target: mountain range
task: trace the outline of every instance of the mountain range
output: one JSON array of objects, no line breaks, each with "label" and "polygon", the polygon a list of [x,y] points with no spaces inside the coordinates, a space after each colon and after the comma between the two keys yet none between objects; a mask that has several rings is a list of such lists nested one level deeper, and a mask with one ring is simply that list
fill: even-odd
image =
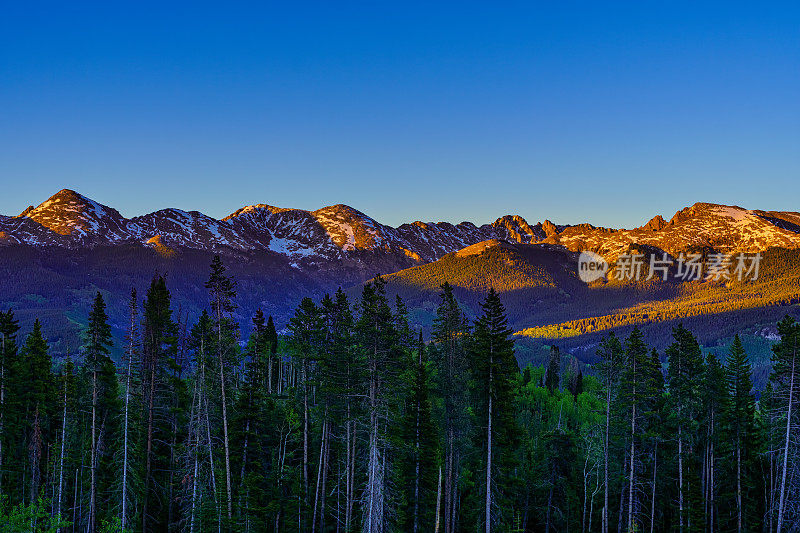
[{"label": "mountain range", "polygon": [[[439,285],[447,280],[455,287],[469,315],[476,310],[481,294],[492,285],[505,295],[512,325],[522,337],[566,343],[576,350],[591,348],[598,333],[611,329],[742,312],[749,317],[738,321],[754,328],[768,328],[765,317],[796,309],[797,254],[800,249],[800,213],[756,210],[701,202],[677,211],[668,221],[659,214],[636,229],[601,228],[587,223],[559,226],[548,220],[531,224],[519,215],[505,215],[488,224],[413,221],[393,228],[350,206],[339,204],[310,211],[259,204],[246,206],[219,220],[199,212],[169,208],[131,218],[74,191],[65,189],[16,216],[0,216],[0,307],[13,307],[24,321],[40,315],[52,325],[51,341],[64,353],[75,349],[76,343],[67,339],[81,328],[91,295],[96,290],[107,292],[112,319],[123,329],[129,290],[135,286],[142,294],[155,271],[166,274],[180,312],[192,318],[207,304],[202,286],[211,255],[220,254],[239,281],[239,319],[245,324],[259,306],[283,325],[302,296],[316,297],[342,286],[356,298],[360,284],[379,273],[387,275],[388,289],[407,298],[413,319],[424,328],[429,326]],[[621,283],[605,282],[587,285],[577,278],[577,252],[591,250],[611,261],[633,248],[676,257],[682,252],[765,253],[765,276],[751,285],[705,282]],[[704,326],[715,333],[703,339],[710,344],[724,337],[725,330]]]}]

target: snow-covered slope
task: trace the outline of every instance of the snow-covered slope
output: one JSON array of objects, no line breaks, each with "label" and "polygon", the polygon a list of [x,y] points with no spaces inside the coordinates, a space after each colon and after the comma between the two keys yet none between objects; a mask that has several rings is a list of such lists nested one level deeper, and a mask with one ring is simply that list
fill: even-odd
[{"label": "snow-covered slope", "polygon": [[414,222],[395,227],[385,225],[347,205],[339,204],[312,211],[282,208],[263,204],[246,206],[219,221],[196,211],[184,211],[170,208],[128,219],[115,210],[65,188],[37,207],[32,206],[18,216],[0,216],[0,245],[55,246],[73,248],[133,243],[164,249],[228,250],[280,254],[299,267],[346,261],[368,261],[367,256],[394,258],[380,268],[405,267],[437,260],[449,253],[492,239],[523,244],[548,243],[562,246],[573,251],[592,250],[613,258],[633,244],[652,246],[674,254],[692,248],[711,248],[723,252],[764,250],[770,247],[800,248],[800,213],[748,210],[740,207],[701,203],[680,210],[668,222],[658,215],[641,227],[629,230],[601,228],[586,224],[559,227],[547,220],[532,226],[520,216],[508,215],[480,227],[468,221],[459,224]]},{"label": "snow-covered slope", "polygon": [[644,226],[629,230],[614,230],[583,225],[569,227],[546,240],[563,245],[572,251],[591,250],[613,258],[633,244],[653,246],[674,255],[689,249],[710,249],[725,253],[762,251],[771,247],[800,248],[800,214],[793,212],[770,212],[706,203],[698,203],[678,211],[667,223],[659,216],[654,218]]}]

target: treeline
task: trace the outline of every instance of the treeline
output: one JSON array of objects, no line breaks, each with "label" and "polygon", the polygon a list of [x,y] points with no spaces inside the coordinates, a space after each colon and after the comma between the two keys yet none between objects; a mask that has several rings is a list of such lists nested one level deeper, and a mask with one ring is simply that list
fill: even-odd
[{"label": "treeline", "polygon": [[237,286],[217,256],[206,284],[208,307],[192,325],[181,309],[174,309],[164,277],[155,276],[142,299],[131,291],[125,358],[116,366],[110,357],[111,331],[102,294],[95,296],[81,352],[54,365],[39,322],[23,340],[12,310],[0,315],[0,531],[211,531],[342,532],[427,531],[450,533],[473,531],[793,531],[800,527],[800,408],[800,325],[789,318],[779,322],[770,382],[757,398],[748,357],[737,336],[724,362],[703,352],[694,336],[682,326],[673,328],[673,342],[663,355],[648,347],[637,328],[624,340],[609,333],[599,347],[600,362],[585,374],[577,361],[552,348],[547,366],[518,368],[505,310],[496,292],[489,289],[476,322],[468,321],[448,284],[443,285],[429,342],[410,326],[402,299],[389,302],[380,276],[364,286],[359,302],[351,303],[341,290],[316,302],[306,297],[296,309],[285,336],[277,334],[272,319],[256,312],[246,340],[234,318]]}]

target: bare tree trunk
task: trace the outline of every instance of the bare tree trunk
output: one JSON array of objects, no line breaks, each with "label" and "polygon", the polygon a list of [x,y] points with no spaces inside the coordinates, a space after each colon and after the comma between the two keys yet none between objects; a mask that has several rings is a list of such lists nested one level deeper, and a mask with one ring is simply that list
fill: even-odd
[{"label": "bare tree trunk", "polygon": [[678,430],[678,454],[679,486],[679,530],[682,532],[684,528],[684,505],[683,482],[683,450],[682,431],[682,427],[679,423]]},{"label": "bare tree trunk", "polygon": [[714,531],[715,527],[715,454],[713,438],[713,428],[715,415],[712,411],[711,426],[712,424],[712,439],[710,443],[709,460],[709,497],[710,501],[709,505],[710,525],[710,531]]},{"label": "bare tree trunk", "polygon": [[737,458],[737,531],[741,533],[742,529],[742,499],[741,476],[741,443],[737,436],[737,448],[736,452]]},{"label": "bare tree trunk", "polygon": [[232,494],[231,483],[230,460],[230,455],[228,431],[227,406],[224,367],[223,355],[221,349],[221,323],[220,321],[219,332],[219,346],[220,348],[219,359],[221,393],[223,424],[224,449],[225,455],[226,484],[227,500],[227,513],[229,522],[232,518]]},{"label": "bare tree trunk", "polygon": [[72,529],[73,533],[74,533],[75,529],[75,525],[77,522],[76,518],[77,506],[76,502],[78,501],[78,479],[79,469],[76,468],[75,473],[74,494],[73,498]]},{"label": "bare tree trunk", "polygon": [[124,411],[123,446],[123,462],[122,483],[121,506],[121,526],[124,531],[127,527],[127,486],[128,464],[129,415],[130,393],[130,389],[132,365],[132,353],[129,353],[129,357],[126,380],[125,404]]},{"label": "bare tree trunk", "polygon": [[413,532],[416,533],[419,531],[419,512],[420,468],[420,429],[421,407],[419,402],[417,402],[416,409],[415,432],[415,469],[414,492],[413,521]]},{"label": "bare tree trunk", "polygon": [[308,388],[307,384],[308,380],[306,362],[304,358],[302,366],[303,404],[303,501],[306,507],[308,506],[309,488],[308,464],[309,462],[309,420],[308,397]]},{"label": "bare tree trunk", "polygon": [[588,468],[590,453],[587,448],[586,458],[584,463],[583,472],[583,503],[582,507],[581,528],[581,532],[584,533],[586,532],[588,493],[588,477],[590,473],[588,470]]},{"label": "bare tree trunk", "polygon": [[65,452],[66,429],[67,417],[67,383],[65,378],[64,385],[63,399],[64,403],[62,419],[61,446],[59,464],[58,500],[57,501],[56,516],[60,517],[62,508],[63,475]]},{"label": "bare tree trunk", "polygon": [[312,526],[311,531],[316,532],[318,506],[320,497],[320,492],[322,477],[326,438],[327,422],[323,420],[319,454],[318,469],[315,487],[314,502],[313,507]]},{"label": "bare tree trunk", "polygon": [[606,402],[606,420],[604,446],[604,505],[602,513],[602,533],[608,533],[609,529],[609,446],[610,422],[611,386],[607,383]]},{"label": "bare tree trunk", "polygon": [[782,531],[786,501],[786,484],[788,465],[789,448],[791,432],[793,403],[794,399],[796,354],[793,354],[791,368],[787,409],[785,440],[783,451],[783,463],[781,477],[781,484],[779,500],[777,527],[778,532]]},{"label": "bare tree trunk", "polygon": [[[624,481],[623,482],[620,491],[620,501],[618,513],[618,520],[617,529],[618,533],[622,532],[624,514],[625,504],[625,497],[627,493]],[[626,448],[623,459],[623,464],[621,470],[627,470],[628,451]]]},{"label": "bare tree trunk", "polygon": [[436,515],[435,520],[434,533],[438,533],[440,525],[441,502],[442,498],[442,469],[439,465],[438,474],[437,488],[436,505]]},{"label": "bare tree trunk", "polygon": [[[636,410],[636,402],[634,399],[632,406],[631,431],[630,454],[629,481],[628,508],[628,525],[627,532],[634,532],[634,521],[633,517],[634,509],[634,496],[635,474],[635,432]],[[635,385],[634,386],[633,394],[635,398],[636,391]],[[636,371],[634,367],[634,375]]]},{"label": "bare tree trunk", "polygon": [[445,477],[444,498],[444,533],[453,533],[452,518],[451,514],[453,506],[453,482],[454,460],[453,456],[454,452],[454,432],[452,427],[448,427],[447,452]]},{"label": "bare tree trunk", "polygon": [[550,486],[548,494],[548,498],[546,516],[545,533],[549,533],[551,525],[551,515],[552,503],[554,487],[554,480],[555,476],[552,470],[555,467],[551,467],[551,480]]},{"label": "bare tree trunk", "polygon": [[364,533],[383,533],[384,527],[384,479],[383,462],[379,442],[379,416],[377,375],[378,370],[375,356],[370,364],[370,387],[369,394],[370,416],[370,423],[368,473],[368,480],[365,495],[364,521],[362,529]]},{"label": "bare tree trunk", "polygon": [[330,422],[327,422],[327,429],[325,433],[323,461],[321,493],[320,510],[320,532],[325,532],[326,493],[327,494],[326,490],[329,464],[330,448]]},{"label": "bare tree trunk", "polygon": [[653,469],[652,493],[651,500],[650,528],[650,533],[654,533],[655,515],[656,490],[657,482],[657,454],[658,446],[656,442],[654,449],[653,460],[654,460]]},{"label": "bare tree trunk", "polygon": [[270,353],[267,358],[268,363],[267,378],[267,390],[268,394],[272,395],[272,385],[273,377],[272,379],[273,370],[272,366],[273,366],[272,358]]},{"label": "bare tree trunk", "polygon": [[[195,427],[193,431],[194,435],[193,449],[194,459],[194,464],[192,480],[191,512],[190,517],[190,533],[194,533],[195,528],[197,493],[197,480],[199,472],[199,429],[201,424],[200,420],[201,416],[200,396],[197,385],[197,380],[195,380],[195,396],[197,399],[197,420],[194,415],[191,418],[192,422]],[[194,411],[195,403],[194,398],[192,407]]]},{"label": "bare tree trunk", "polygon": [[350,406],[348,402],[347,411],[346,438],[345,491],[345,531],[349,532],[351,519],[353,495],[352,491],[353,487],[353,462],[351,448],[354,447],[355,437],[350,418]]},{"label": "bare tree trunk", "polygon": [[492,394],[491,390],[492,376],[492,371],[490,367],[489,378],[489,383],[488,414],[487,437],[487,455],[486,478],[486,486],[485,503],[486,515],[485,532],[490,533],[491,529],[491,504],[492,500],[491,493],[491,486],[492,478],[491,474],[492,462]]},{"label": "bare tree trunk", "polygon": [[90,504],[88,533],[94,533],[96,529],[96,477],[97,455],[96,424],[97,400],[97,372],[95,367],[92,374],[92,411],[91,434],[91,450],[90,459],[91,463],[90,468],[91,475],[90,492]]},{"label": "bare tree trunk", "polygon": [[217,487],[213,453],[213,446],[211,437],[210,428],[208,400],[205,398],[205,415],[206,425],[207,441],[209,456],[210,470],[212,485],[212,489],[214,496],[214,501],[217,508],[218,520],[218,530],[222,532],[222,523],[221,512],[217,498]]},{"label": "bare tree trunk", "polygon": [[149,491],[152,462],[153,423],[154,401],[155,379],[155,361],[150,361],[151,366],[150,387],[148,403],[148,423],[146,451],[145,486],[142,519],[144,531],[148,531],[147,523],[148,515],[148,509]]}]

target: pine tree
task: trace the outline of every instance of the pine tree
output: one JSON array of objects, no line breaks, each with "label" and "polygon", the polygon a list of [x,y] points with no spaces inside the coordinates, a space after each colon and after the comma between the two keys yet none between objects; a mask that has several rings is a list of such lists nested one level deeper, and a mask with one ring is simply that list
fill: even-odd
[{"label": "pine tree", "polygon": [[778,324],[778,332],[781,336],[781,341],[773,347],[773,373],[770,379],[773,385],[775,397],[779,403],[781,420],[785,419],[781,447],[780,457],[777,518],[776,531],[791,530],[800,520],[797,513],[792,511],[787,504],[788,501],[797,498],[800,482],[788,476],[789,471],[794,471],[796,439],[791,438],[798,433],[798,404],[800,392],[800,326],[792,317],[787,317]]},{"label": "pine tree", "polygon": [[624,368],[621,375],[618,397],[620,409],[624,416],[629,429],[627,433],[628,455],[628,461],[626,477],[628,483],[627,490],[627,522],[626,531],[631,532],[640,529],[636,516],[640,512],[638,496],[639,492],[638,486],[641,482],[638,478],[637,466],[640,462],[639,456],[641,452],[644,419],[649,407],[648,402],[651,397],[650,385],[649,381],[652,375],[650,368],[650,358],[640,330],[635,327],[625,343],[625,353]]},{"label": "pine tree", "polygon": [[[314,377],[312,373],[320,354],[320,346],[323,335],[320,318],[320,311],[310,298],[304,298],[296,310],[294,316],[290,319],[289,328],[292,335],[292,346],[296,362],[300,373],[298,386],[299,392],[299,400],[302,405],[303,433],[303,459],[302,463],[303,521],[308,522],[307,512],[310,506],[310,487],[309,472],[311,427],[310,426],[310,401]],[[309,528],[311,524],[305,524],[305,528]]]},{"label": "pine tree", "polygon": [[[163,276],[155,276],[151,282],[143,306],[141,379],[143,416],[143,485],[141,497],[142,527],[144,531],[167,527],[169,501],[165,489],[169,487],[170,460],[171,454],[168,443],[171,442],[172,425],[166,416],[176,396],[169,375],[169,369],[173,367],[177,350],[178,325],[172,320],[171,296]],[[166,509],[162,502],[167,502]]]},{"label": "pine tree", "polygon": [[673,329],[673,342],[666,350],[668,361],[667,383],[669,391],[669,400],[668,404],[677,435],[678,520],[681,531],[700,527],[697,517],[697,511],[692,504],[691,491],[698,488],[689,482],[693,480],[691,473],[695,471],[692,458],[688,451],[693,450],[696,439],[697,421],[702,407],[700,386],[702,381],[698,377],[703,375],[703,362],[700,347],[695,337],[680,324]]},{"label": "pine tree", "polygon": [[611,407],[616,398],[619,376],[621,372],[624,353],[622,344],[612,331],[608,336],[601,341],[598,353],[601,359],[598,365],[598,372],[601,378],[605,400],[605,428],[603,450],[604,448],[604,503],[602,515],[602,533],[609,533],[609,515],[610,511],[609,502],[609,464],[611,428]]},{"label": "pine tree", "polygon": [[[358,429],[362,411],[361,398],[366,397],[364,355],[354,347],[354,317],[345,293],[339,288],[333,298],[323,299],[321,313],[325,331],[324,354],[320,366],[320,390],[327,412],[328,428],[326,432],[328,455],[335,453],[337,440],[345,446],[338,445],[338,462],[336,484],[336,511],[337,523],[342,524],[345,530],[349,529],[354,520],[354,512],[359,484],[355,479],[363,474],[357,467]],[[329,461],[332,468],[337,462],[333,459]],[[328,459],[323,467],[328,468]],[[320,526],[324,525],[323,515]],[[319,506],[324,509],[324,501]]]},{"label": "pine tree", "polygon": [[41,480],[46,478],[46,465],[42,462],[43,455],[49,446],[51,416],[55,402],[51,359],[47,343],[42,334],[40,321],[36,318],[31,333],[27,336],[23,346],[16,376],[19,388],[17,391],[24,407],[28,457],[28,469],[30,473],[29,502],[34,504],[40,495]]},{"label": "pine tree", "polygon": [[[113,441],[113,426],[118,414],[116,407],[118,393],[115,367],[109,356],[111,347],[113,343],[105,303],[100,292],[97,291],[89,317],[84,349],[85,369],[91,380],[91,413],[90,474],[91,478],[89,515],[87,530],[93,533],[98,527],[97,505],[98,493],[98,470],[101,462],[98,451],[102,444],[101,439],[109,442]],[[105,477],[110,478],[114,476],[106,470]]]},{"label": "pine tree", "polygon": [[650,451],[649,460],[652,469],[650,503],[650,533],[663,529],[657,523],[657,510],[661,511],[657,505],[657,499],[659,484],[659,448],[666,439],[665,430],[665,382],[660,357],[657,351],[653,348],[649,361],[647,387],[645,397],[647,409],[645,413],[645,429],[644,442]]},{"label": "pine tree", "polygon": [[268,345],[267,368],[266,376],[267,384],[267,393],[272,395],[273,389],[273,369],[277,362],[278,337],[271,314],[268,318],[264,333],[264,340]]},{"label": "pine tree", "polygon": [[230,376],[226,371],[229,365],[236,366],[235,339],[236,325],[229,316],[235,308],[233,301],[236,295],[235,288],[235,283],[232,277],[226,275],[226,269],[219,255],[215,255],[212,260],[210,277],[204,286],[208,289],[216,333],[217,363],[219,374],[220,397],[222,416],[226,487],[227,515],[229,521],[232,520],[232,488],[228,418],[228,405],[227,382]]},{"label": "pine tree", "polygon": [[706,359],[705,372],[703,378],[702,389],[703,414],[701,428],[702,432],[700,437],[704,443],[703,474],[702,478],[705,492],[703,496],[705,515],[705,527],[712,531],[719,529],[719,513],[717,507],[720,480],[718,462],[724,410],[728,403],[728,391],[726,385],[726,378],[724,369],[714,354],[710,352]]},{"label": "pine tree", "polygon": [[69,357],[64,365],[62,374],[60,377],[62,388],[62,403],[63,410],[61,427],[60,446],[58,469],[57,499],[54,508],[54,515],[61,518],[64,508],[66,484],[65,473],[68,452],[67,445],[73,432],[70,427],[75,411],[76,378],[74,372],[74,364]]},{"label": "pine tree", "polygon": [[558,347],[553,344],[550,348],[550,354],[547,369],[545,376],[545,385],[552,395],[559,387],[560,379],[561,354]]},{"label": "pine tree", "polygon": [[[502,531],[512,523],[507,510],[507,503],[513,493],[515,455],[518,439],[518,431],[514,414],[514,402],[516,378],[519,370],[514,354],[514,344],[503,305],[494,289],[490,289],[482,306],[483,313],[475,323],[473,341],[470,346],[471,358],[471,373],[474,384],[474,398],[473,403],[476,422],[476,447],[482,451],[481,469],[485,475],[479,483],[485,496],[483,504],[483,529],[489,533],[494,525]],[[492,509],[500,510],[498,515]]]},{"label": "pine tree", "polygon": [[126,359],[124,379],[124,401],[122,454],[123,452],[121,483],[120,512],[120,524],[123,531],[127,528],[129,521],[128,511],[130,468],[132,445],[131,433],[133,414],[133,392],[137,381],[134,374],[139,368],[139,352],[140,344],[137,290],[133,288],[130,293],[129,308],[129,324],[126,339],[127,344],[125,357]]},{"label": "pine tree", "polygon": [[409,390],[404,403],[400,443],[402,454],[399,462],[401,471],[398,484],[402,492],[399,526],[404,530],[416,533],[430,527],[434,520],[437,473],[438,440],[432,414],[432,404],[430,396],[431,385],[424,341],[420,331],[414,360],[409,369]]},{"label": "pine tree", "polygon": [[386,526],[388,510],[387,473],[388,417],[396,400],[396,383],[400,369],[400,352],[399,335],[395,326],[395,320],[386,298],[384,280],[379,276],[364,286],[360,305],[361,315],[356,325],[357,341],[366,363],[367,396],[366,401],[368,436],[367,482],[364,492],[363,518],[362,529],[363,533],[382,533]]},{"label": "pine tree", "polygon": [[[454,533],[456,529],[456,519],[458,515],[458,492],[461,462],[464,451],[463,439],[467,432],[468,420],[466,416],[468,364],[465,342],[469,333],[469,325],[455,298],[452,288],[447,282],[441,286],[440,302],[434,320],[432,336],[434,343],[432,357],[437,368],[437,387],[443,399],[441,426],[444,433],[444,445],[443,512],[444,524],[443,533]],[[437,525],[439,520],[439,513],[437,513]]]},{"label": "pine tree", "polygon": [[252,523],[258,523],[264,519],[262,506],[264,502],[259,500],[264,480],[261,470],[258,466],[260,443],[261,438],[267,431],[264,408],[267,393],[265,377],[269,354],[269,347],[266,338],[265,316],[260,308],[252,319],[253,327],[246,349],[248,357],[245,363],[245,375],[238,394],[232,423],[233,429],[233,449],[237,451],[234,462],[239,464],[237,513],[240,517],[239,528],[248,529]]},{"label": "pine tree", "polygon": [[3,478],[3,473],[6,466],[5,462],[7,445],[11,442],[6,434],[8,405],[7,396],[9,388],[8,384],[12,370],[17,363],[17,333],[20,328],[11,309],[6,312],[0,312],[0,500],[5,496]]},{"label": "pine tree", "polygon": [[[754,435],[755,400],[752,394],[752,371],[749,359],[742,345],[740,338],[736,335],[728,355],[726,371],[727,390],[729,397],[729,402],[726,415],[728,430],[733,441],[736,485],[736,519],[737,531],[741,532],[746,528],[747,516],[743,494],[751,484],[747,482],[749,477],[745,467],[750,457],[751,445]],[[743,478],[745,482],[743,487]]]},{"label": "pine tree", "polygon": [[194,531],[197,525],[207,521],[216,524],[217,531],[222,531],[222,510],[219,503],[220,497],[217,481],[217,470],[214,455],[216,446],[212,437],[211,408],[214,385],[217,381],[211,368],[213,360],[212,356],[215,337],[213,321],[206,310],[203,310],[197,324],[190,330],[189,349],[194,355],[194,365],[195,369],[192,386],[192,406],[187,437],[189,442],[186,448],[190,450],[191,485],[188,496],[189,504],[188,516],[190,533]]}]

